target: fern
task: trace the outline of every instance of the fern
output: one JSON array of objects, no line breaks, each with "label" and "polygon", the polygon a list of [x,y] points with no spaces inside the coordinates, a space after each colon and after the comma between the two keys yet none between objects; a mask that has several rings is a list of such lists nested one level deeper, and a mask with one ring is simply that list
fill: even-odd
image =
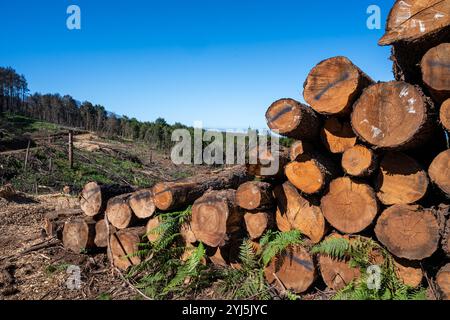
[{"label": "fern", "polygon": [[271,232],[264,240],[262,247],[262,252],[261,256],[264,267],[268,265],[272,259],[280,254],[287,248],[290,246],[301,244],[303,242],[301,233],[297,230],[293,230],[288,232]]},{"label": "fern", "polygon": [[328,238],[318,244],[310,251],[314,254],[319,253],[327,255],[341,259],[348,254],[350,246],[350,242],[344,238]]}]

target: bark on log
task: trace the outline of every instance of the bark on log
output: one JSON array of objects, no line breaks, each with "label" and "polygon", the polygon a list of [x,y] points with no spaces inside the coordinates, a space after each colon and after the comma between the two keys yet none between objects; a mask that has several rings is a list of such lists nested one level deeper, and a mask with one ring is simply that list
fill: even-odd
[{"label": "bark on log", "polygon": [[368,185],[353,179],[346,177],[334,179],[330,184],[328,192],[321,200],[321,207],[324,217],[333,227],[342,232],[350,234],[360,232],[367,228],[374,220],[378,212],[378,205],[375,193],[372,188]]},{"label": "bark on log", "polygon": [[95,237],[94,242],[97,247],[102,248],[106,248],[108,245],[108,230],[105,219],[100,219],[102,220],[97,221],[95,227]]},{"label": "bark on log", "polygon": [[316,112],[327,115],[340,115],[349,113],[354,102],[365,88],[369,85],[373,84],[373,80],[364,73],[347,58],[338,56],[322,61],[311,70],[304,84],[304,99]]},{"label": "bark on log", "polygon": [[270,183],[264,182],[255,181],[251,181],[240,185],[236,192],[236,197],[237,205],[244,209],[248,210],[252,210],[268,208],[272,207],[273,202],[272,187]]},{"label": "bark on log", "polygon": [[434,159],[429,168],[428,173],[432,182],[448,197],[450,198],[450,149],[442,152]]},{"label": "bark on log", "polygon": [[222,189],[235,189],[241,184],[251,179],[246,170],[245,166],[236,166],[224,170],[216,174],[204,174],[193,177],[172,182],[165,182],[156,184],[153,189],[154,201],[157,208],[164,211],[179,209],[187,206],[191,204],[205,193],[209,189],[217,190]]},{"label": "bark on log", "polygon": [[351,121],[354,132],[358,135],[360,139],[370,144],[375,148],[403,150],[417,147],[423,145],[430,137],[433,132],[434,126],[434,113],[430,99],[426,98],[418,87],[399,81],[393,81],[384,83],[378,83],[367,88],[355,104],[351,117]]},{"label": "bark on log", "polygon": [[321,139],[324,145],[328,151],[332,153],[339,154],[343,153],[347,150],[355,145],[357,141],[357,138],[353,131],[351,126],[349,122],[344,121],[337,118],[330,118],[325,121],[325,124],[321,131]]},{"label": "bark on log", "polygon": [[301,191],[307,194],[316,194],[322,191],[327,185],[337,174],[337,168],[331,160],[316,152],[310,152],[299,156],[297,160],[289,163],[285,168],[285,174],[290,182]]},{"label": "bark on log", "polygon": [[429,257],[437,250],[440,238],[438,222],[431,209],[424,209],[416,205],[394,205],[383,212],[376,223],[375,232],[378,239],[391,253],[397,257],[412,260],[421,260]]},{"label": "bark on log", "polygon": [[264,233],[264,232],[272,227],[274,223],[274,216],[273,212],[267,211],[259,211],[257,212],[249,212],[245,213],[244,218],[245,226],[251,240],[259,239]]},{"label": "bark on log", "polygon": [[450,262],[443,267],[441,268],[436,277],[436,282],[439,294],[441,299],[444,300],[450,300]]},{"label": "bark on log", "polygon": [[422,59],[421,64],[422,77],[423,81],[431,95],[436,102],[441,103],[450,97],[450,43],[443,43],[429,50]]},{"label": "bark on log", "polygon": [[63,239],[62,239],[64,247],[78,254],[82,252],[83,250],[90,249],[95,247],[95,227],[96,223],[91,217],[87,217],[83,219],[75,219],[65,222],[64,226],[63,235]]},{"label": "bark on log", "polygon": [[371,175],[376,170],[378,165],[377,158],[374,152],[370,149],[362,145],[357,145],[345,151],[342,157],[341,164],[343,169],[346,174],[356,177],[367,177]]},{"label": "bark on log", "polygon": [[71,219],[77,219],[83,216],[83,212],[81,209],[68,209],[64,210],[60,210],[52,212],[45,214],[44,218],[43,229],[45,230],[47,237],[55,237],[61,240],[63,235],[63,230],[65,222]]},{"label": "bark on log", "polygon": [[315,140],[318,136],[320,128],[321,122],[318,116],[312,108],[292,99],[282,99],[273,103],[268,109],[266,113],[266,118],[269,128],[279,134],[288,137],[300,140]]},{"label": "bark on log", "polygon": [[440,121],[443,127],[448,131],[450,131],[450,99],[448,99],[442,103],[440,110]]},{"label": "bark on log", "polygon": [[446,221],[445,227],[442,233],[442,239],[441,243],[442,249],[448,258],[450,258],[450,218]]},{"label": "bark on log", "polygon": [[82,191],[81,196],[80,202],[81,208],[87,216],[95,216],[99,214],[105,210],[107,202],[110,198],[123,194],[128,193],[133,191],[133,188],[128,186],[110,185],[104,185],[94,182],[88,182],[84,187]]},{"label": "bark on log", "polygon": [[376,180],[375,187],[379,199],[384,205],[403,204],[409,204],[418,201],[424,197],[427,191],[429,182],[426,171],[412,158],[402,153],[396,153],[392,152],[385,155],[380,164],[380,169]]},{"label": "bark on log", "polygon": [[277,216],[276,216],[278,228],[282,231],[288,231],[294,229],[296,229],[306,236],[314,243],[320,242],[327,230],[327,226],[323,215],[317,200],[312,198],[307,198],[299,194],[298,190],[289,182],[287,182],[282,185],[275,188],[274,192],[278,205]]},{"label": "bark on log", "polygon": [[134,223],[135,223],[137,219],[132,210],[130,206],[129,201],[131,194],[125,194],[110,199],[107,204],[106,212],[104,213],[108,216],[108,221],[115,227],[119,229],[124,229],[130,227]]},{"label": "bark on log", "polygon": [[223,246],[228,242],[239,236],[242,231],[243,223],[243,213],[240,208],[236,205],[236,190],[221,190],[219,191],[210,191],[206,193],[201,197],[195,201],[192,207],[192,217],[191,226],[196,238],[211,247]]},{"label": "bark on log", "polygon": [[120,230],[112,234],[110,241],[112,260],[114,265],[118,268],[122,270],[127,270],[131,266],[138,265],[141,261],[141,257],[136,254],[139,250],[139,244],[144,242],[143,237],[145,234],[145,227],[134,227],[136,228],[131,228]]},{"label": "bark on log", "polygon": [[301,246],[296,246],[292,248],[289,248],[279,256],[274,258],[271,262],[265,269],[265,275],[266,279],[270,285],[274,285],[281,290],[283,289],[280,285],[278,281],[280,281],[286,289],[291,290],[297,293],[302,293],[308,290],[314,282],[317,275],[315,262],[313,258],[305,248]]},{"label": "bark on log", "polygon": [[151,217],[155,213],[156,209],[153,198],[152,189],[145,189],[137,191],[130,196],[129,200],[129,204],[134,213],[139,219],[143,219]]}]

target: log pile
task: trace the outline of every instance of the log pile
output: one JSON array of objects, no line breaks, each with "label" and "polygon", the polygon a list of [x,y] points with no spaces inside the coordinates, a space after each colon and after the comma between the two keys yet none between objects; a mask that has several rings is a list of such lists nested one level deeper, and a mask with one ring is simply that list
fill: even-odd
[{"label": "log pile", "polygon": [[[261,176],[259,165],[236,166],[219,173],[156,184],[152,189],[134,191],[90,183],[83,189],[81,205],[86,217],[68,220],[64,225],[63,240],[67,248],[78,251],[82,248],[109,246],[110,256],[118,268],[125,269],[140,262],[139,256],[131,256],[146,233],[150,242],[157,240],[149,232],[161,223],[156,212],[174,211],[192,205],[192,217],[182,227],[180,232],[188,247],[200,242],[207,246],[210,262],[221,265],[233,263],[237,244],[246,237],[256,242],[269,228],[282,231],[297,230],[313,245],[331,237],[351,239],[353,235],[360,234],[378,243],[394,256],[397,276],[406,284],[417,288],[424,280],[424,270],[419,266],[433,264],[432,273],[440,298],[449,299],[449,245],[450,152],[447,140],[450,123],[450,2],[434,0],[422,1],[403,0],[396,2],[389,16],[385,35],[380,41],[380,45],[391,45],[395,81],[377,83],[346,57],[333,57],[317,64],[305,79],[303,95],[306,104],[292,99],[280,99],[271,104],[265,115],[269,128],[278,134],[295,140],[287,153],[283,150],[276,154],[265,153],[265,160],[279,156],[280,169],[275,176]],[[338,260],[326,255],[313,254],[306,247],[298,245],[290,248],[268,266],[265,273],[268,282],[301,293],[310,289],[319,277],[332,290],[338,290],[360,276],[360,270],[351,267],[346,259]],[[372,260],[381,261],[375,251]]]}]

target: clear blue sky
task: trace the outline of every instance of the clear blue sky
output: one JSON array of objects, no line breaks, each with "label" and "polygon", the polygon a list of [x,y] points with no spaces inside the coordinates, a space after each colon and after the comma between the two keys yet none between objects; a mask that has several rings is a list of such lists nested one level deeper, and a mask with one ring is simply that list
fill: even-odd
[{"label": "clear blue sky", "polygon": [[[265,128],[264,114],[267,107],[278,98],[291,97],[302,101],[302,85],[310,69],[321,60],[336,55],[346,55],[377,81],[392,79],[389,49],[377,46],[377,41],[384,32],[385,20],[394,0],[303,1],[295,0],[131,0],[124,1],[98,0],[11,0],[0,2],[0,66],[11,66],[27,77],[32,92],[69,94],[81,101],[86,100],[103,105],[110,111],[145,121],[163,117],[171,123],[178,121],[191,126],[195,120],[201,120],[207,128]],[[69,31],[66,27],[66,9],[71,3],[81,7],[82,30]],[[366,26],[366,9],[371,3],[380,6],[382,15],[382,30],[369,30]]]}]

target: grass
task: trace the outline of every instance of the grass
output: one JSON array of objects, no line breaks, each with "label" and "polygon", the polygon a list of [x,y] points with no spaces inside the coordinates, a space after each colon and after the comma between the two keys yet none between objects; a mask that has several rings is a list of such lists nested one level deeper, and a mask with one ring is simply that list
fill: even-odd
[{"label": "grass", "polygon": [[45,131],[46,133],[55,132],[59,131],[59,126],[55,124],[47,122],[37,120],[29,118],[24,116],[7,113],[4,113],[0,122],[0,127],[7,127],[8,131],[16,135],[21,134],[39,132]]},{"label": "grass", "polygon": [[61,263],[57,264],[52,264],[48,265],[45,269],[45,273],[49,276],[50,276],[56,273],[64,272],[70,265],[71,264],[64,263]]}]

